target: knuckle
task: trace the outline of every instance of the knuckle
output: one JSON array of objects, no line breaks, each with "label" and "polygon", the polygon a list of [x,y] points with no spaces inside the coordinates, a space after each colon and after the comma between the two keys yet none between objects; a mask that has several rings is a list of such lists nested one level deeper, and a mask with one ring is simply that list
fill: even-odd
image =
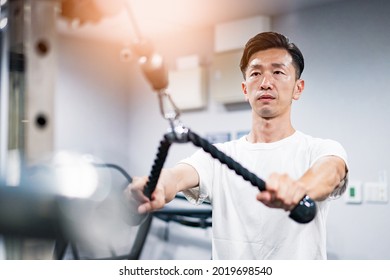
[{"label": "knuckle", "polygon": [[280,176],[281,179],[284,180],[288,180],[289,179],[289,175],[286,173],[282,173]]}]

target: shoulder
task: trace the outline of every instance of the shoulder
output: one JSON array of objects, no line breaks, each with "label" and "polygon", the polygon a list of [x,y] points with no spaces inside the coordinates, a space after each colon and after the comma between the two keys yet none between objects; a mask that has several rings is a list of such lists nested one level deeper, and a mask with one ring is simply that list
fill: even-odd
[{"label": "shoulder", "polygon": [[245,141],[246,137],[246,135],[244,136],[239,137],[241,138],[230,138],[229,140],[221,142],[222,141],[216,142],[209,142],[214,146],[218,148],[218,149],[222,148],[221,149],[225,148],[232,147],[243,141]]},{"label": "shoulder", "polygon": [[315,160],[323,156],[337,156],[341,158],[347,163],[347,154],[345,149],[339,141],[333,139],[327,138],[323,138],[315,137],[305,134],[301,132],[298,132],[301,141],[305,143],[307,149],[310,154],[311,158]]},{"label": "shoulder", "polygon": [[299,142],[303,142],[310,147],[323,146],[332,146],[342,148],[342,147],[341,143],[336,140],[328,138],[324,138],[316,137],[297,131],[297,138],[299,138]]}]

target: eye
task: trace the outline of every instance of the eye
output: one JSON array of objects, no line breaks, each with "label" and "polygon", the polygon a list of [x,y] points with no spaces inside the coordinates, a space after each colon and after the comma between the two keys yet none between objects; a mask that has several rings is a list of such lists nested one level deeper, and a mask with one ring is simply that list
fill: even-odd
[{"label": "eye", "polygon": [[285,73],[284,72],[280,70],[276,70],[275,72],[274,70],[274,74],[279,75],[285,75]]},{"label": "eye", "polygon": [[261,75],[261,73],[257,71],[255,71],[250,74],[251,77],[255,77]]}]

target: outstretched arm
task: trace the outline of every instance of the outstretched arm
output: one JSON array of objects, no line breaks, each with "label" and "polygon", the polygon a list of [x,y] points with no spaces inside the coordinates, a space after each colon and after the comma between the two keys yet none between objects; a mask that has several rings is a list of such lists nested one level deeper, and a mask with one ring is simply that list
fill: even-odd
[{"label": "outstretched arm", "polygon": [[126,192],[130,199],[135,200],[135,202],[139,204],[138,211],[141,214],[160,209],[167,203],[174,199],[175,196],[178,192],[186,190],[196,186],[199,184],[199,178],[198,174],[194,168],[187,164],[178,164],[174,167],[169,169],[164,169],[162,170],[156,187],[152,194],[150,199],[143,194],[143,191],[147,183],[148,179],[147,177],[134,177],[132,183],[127,187]]},{"label": "outstretched arm", "polygon": [[346,176],[347,169],[344,160],[336,156],[327,156],[318,160],[310,169],[306,171],[302,177],[297,180],[294,180],[286,174],[272,174],[266,182],[266,191],[261,192],[257,195],[257,199],[266,205],[273,208],[282,208],[288,211],[292,210],[305,195],[307,195],[314,200],[319,201],[325,200],[335,189]]}]

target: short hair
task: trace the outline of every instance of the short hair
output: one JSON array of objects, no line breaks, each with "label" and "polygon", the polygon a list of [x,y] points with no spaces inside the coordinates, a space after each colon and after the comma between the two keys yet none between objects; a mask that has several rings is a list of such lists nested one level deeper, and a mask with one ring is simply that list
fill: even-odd
[{"label": "short hair", "polygon": [[264,32],[258,34],[250,39],[246,44],[244,50],[240,63],[240,68],[245,80],[245,73],[251,56],[257,52],[273,48],[285,49],[292,57],[293,65],[296,71],[296,78],[299,79],[303,71],[304,67],[304,59],[302,54],[298,47],[293,43],[289,42],[289,39],[285,36],[281,34],[274,32]]}]

